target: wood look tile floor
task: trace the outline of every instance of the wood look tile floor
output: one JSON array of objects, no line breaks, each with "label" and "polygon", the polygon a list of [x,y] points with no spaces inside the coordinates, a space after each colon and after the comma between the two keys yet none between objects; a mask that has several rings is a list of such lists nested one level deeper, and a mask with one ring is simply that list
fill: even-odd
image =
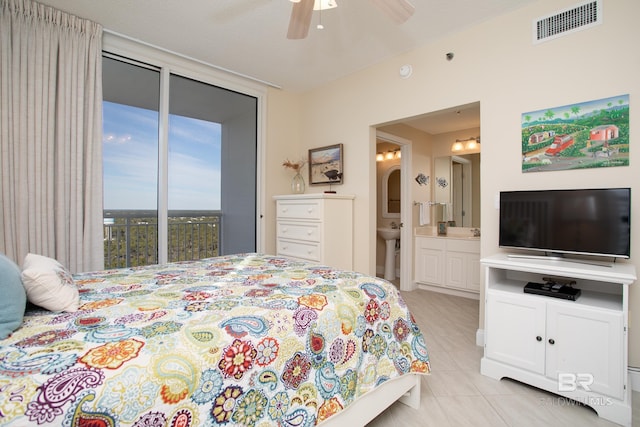
[{"label": "wood look tile floor", "polygon": [[[484,351],[474,343],[478,325],[479,303],[475,300],[422,290],[401,293],[425,336],[430,355],[432,374],[422,378],[421,407],[417,410],[397,402],[369,423],[366,427],[456,427],[463,426],[484,427],[537,427],[541,426],[576,427],[615,427],[619,425],[598,417],[592,409],[572,403],[555,395],[509,379],[495,380],[480,374],[480,360]],[[640,393],[633,391],[633,426],[640,426]]]}]

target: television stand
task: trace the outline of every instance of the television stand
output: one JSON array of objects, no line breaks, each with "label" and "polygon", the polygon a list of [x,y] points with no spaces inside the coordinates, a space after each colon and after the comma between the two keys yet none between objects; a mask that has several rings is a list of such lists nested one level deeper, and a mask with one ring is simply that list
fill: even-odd
[{"label": "television stand", "polygon": [[[499,254],[480,260],[485,269],[485,347],[481,365],[481,374],[497,379],[508,377],[548,391],[591,407],[603,418],[625,426],[632,426],[631,391],[628,370],[628,321],[629,287],[636,279],[635,266],[622,263],[607,267],[601,265],[579,264],[565,260],[548,261],[544,258],[525,258]],[[523,292],[527,282],[540,283],[551,277],[572,281],[581,292],[575,301]]]}]

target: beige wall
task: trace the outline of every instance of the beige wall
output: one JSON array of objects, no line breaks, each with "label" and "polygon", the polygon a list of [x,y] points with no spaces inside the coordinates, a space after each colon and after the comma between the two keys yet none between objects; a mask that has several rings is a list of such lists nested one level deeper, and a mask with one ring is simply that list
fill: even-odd
[{"label": "beige wall", "polygon": [[[630,167],[624,167],[522,174],[520,159],[520,115],[524,112],[630,93],[631,103],[631,142],[640,123],[640,108],[633,101],[640,96],[640,58],[636,44],[640,37],[640,27],[636,22],[640,12],[640,2],[632,0],[604,0],[604,24],[537,45],[532,44],[531,28],[533,19],[576,5],[576,0],[541,0],[531,5],[407,53],[298,97],[271,92],[276,101],[269,103],[281,111],[269,110],[267,139],[275,151],[267,155],[268,171],[273,171],[287,152],[281,145],[301,150],[343,142],[345,151],[345,183],[336,190],[355,195],[355,239],[354,270],[375,273],[376,176],[374,127],[403,118],[477,101],[481,102],[482,180],[482,257],[498,252],[498,213],[494,206],[494,196],[501,190],[523,189],[632,186],[634,195],[640,194],[639,174],[640,148],[630,148]],[[631,287],[630,364],[640,366],[640,304],[640,289]],[[634,196],[632,208],[632,262],[640,268],[640,198]],[[287,191],[287,179],[274,171],[267,184],[269,194]],[[402,64],[412,64],[414,71],[412,77],[405,80],[399,78],[398,70]],[[456,53],[452,62],[444,59],[447,52]],[[266,228],[275,228],[271,215]],[[604,58],[598,64],[593,58]]]}]

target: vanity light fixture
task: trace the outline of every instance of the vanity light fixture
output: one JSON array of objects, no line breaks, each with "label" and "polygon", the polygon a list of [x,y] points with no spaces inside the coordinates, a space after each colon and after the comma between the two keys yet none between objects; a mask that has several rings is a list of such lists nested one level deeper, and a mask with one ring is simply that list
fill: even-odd
[{"label": "vanity light fixture", "polygon": [[391,150],[384,153],[380,152],[379,151],[376,155],[376,161],[382,161],[387,160],[400,159],[401,157],[401,150],[399,149],[394,149],[396,150]]},{"label": "vanity light fixture", "polygon": [[473,150],[479,147],[479,143],[478,139],[474,138],[473,138],[466,142],[465,148],[468,150]]},{"label": "vanity light fixture", "polygon": [[475,150],[479,148],[480,140],[480,136],[476,137],[472,137],[467,139],[457,139],[451,147],[451,151],[456,152],[464,150]]},{"label": "vanity light fixture", "polygon": [[451,151],[455,152],[464,150],[464,146],[462,142],[458,140],[456,140],[456,142],[452,145],[451,150]]}]

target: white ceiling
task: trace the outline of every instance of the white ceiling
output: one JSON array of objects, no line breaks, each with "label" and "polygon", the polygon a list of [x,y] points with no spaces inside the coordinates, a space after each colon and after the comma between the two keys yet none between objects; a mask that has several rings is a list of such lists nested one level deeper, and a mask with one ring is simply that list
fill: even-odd
[{"label": "white ceiling", "polygon": [[292,4],[289,0],[38,0],[39,2],[99,23],[107,30],[121,34],[281,87],[286,90],[299,91],[308,90],[364,68],[448,34],[455,32],[536,0],[410,0],[416,10],[414,15],[402,25],[397,25],[367,0],[336,0],[339,7],[321,12],[324,30],[317,30],[318,11],[314,13],[308,38],[301,40],[288,40],[286,36]]},{"label": "white ceiling", "polygon": [[[324,31],[314,28],[320,15],[315,11],[308,37],[302,40],[288,40],[286,36],[292,4],[287,0],[68,0],[38,0],[43,3],[67,12],[102,24],[105,30],[121,34],[290,91],[307,91],[444,36],[537,0],[410,0],[415,7],[415,13],[405,24],[397,25],[367,0],[336,0],[339,7],[321,12]],[[450,118],[457,119],[453,114],[446,114],[431,122],[438,126],[426,128],[415,120],[413,125],[434,134],[441,133],[438,129],[454,130],[451,125],[463,130],[459,116],[454,124],[443,121]],[[467,123],[466,128],[479,126],[479,111],[474,122]]]}]

